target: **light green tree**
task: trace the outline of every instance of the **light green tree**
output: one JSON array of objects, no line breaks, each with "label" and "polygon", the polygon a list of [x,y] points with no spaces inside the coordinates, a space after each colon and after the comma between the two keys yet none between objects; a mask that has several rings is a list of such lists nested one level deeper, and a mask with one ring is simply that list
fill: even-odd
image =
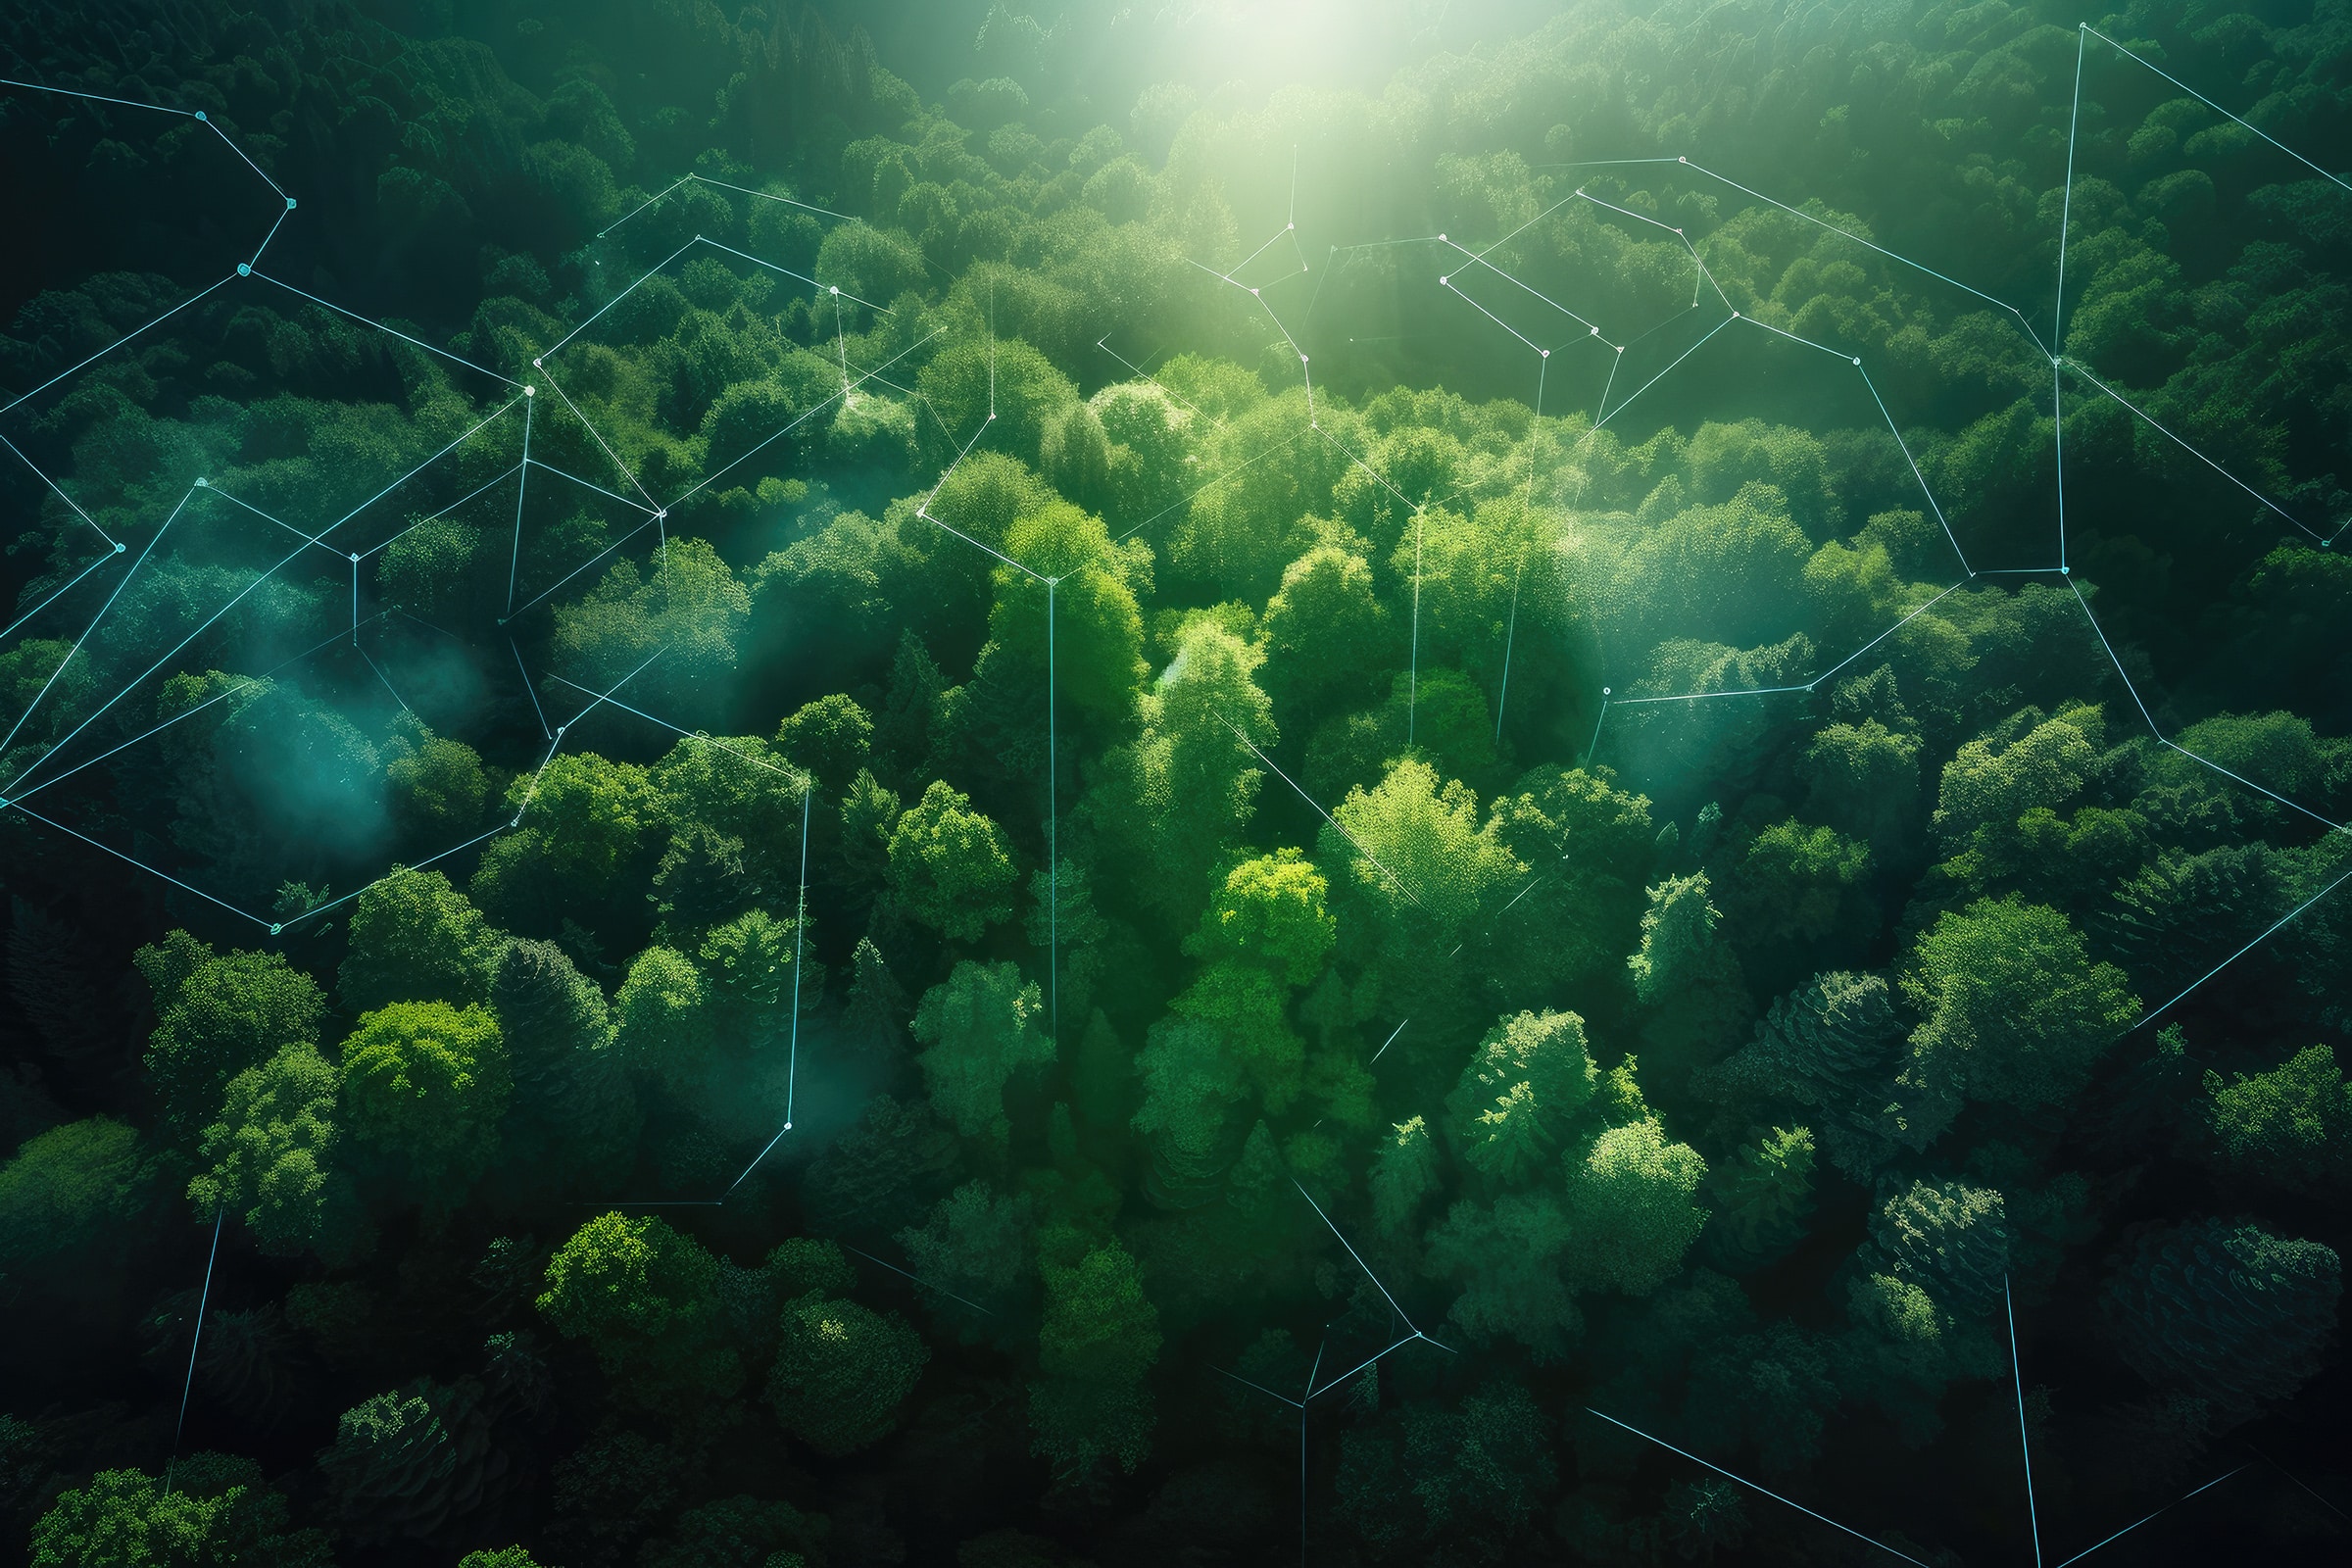
[{"label": "light green tree", "polygon": [[1011,918],[1017,874],[1009,842],[994,821],[971,808],[970,799],[939,779],[932,781],[919,801],[899,816],[887,844],[892,892],[908,914],[954,941],[976,942],[988,926]]},{"label": "light green tree", "polygon": [[486,1008],[428,1002],[396,1004],[362,1015],[358,1027],[342,1045],[342,1119],[369,1172],[398,1197],[421,1200],[430,1210],[454,1207],[490,1163],[513,1087],[505,1045],[496,1018]]},{"label": "light green tree", "polygon": [[1962,910],[1946,910],[1919,940],[1900,978],[1903,995],[1926,1019],[1911,1035],[1914,1063],[1946,1071],[1977,1099],[2025,1108],[2066,1100],[2080,1090],[2095,1063],[2134,1020],[2139,1007],[2115,965],[2091,961],[2083,938],[2061,911],[2010,899],[1978,901]]},{"label": "light green tree", "polygon": [[266,1253],[288,1256],[313,1250],[331,1264],[347,1262],[364,1250],[369,1239],[354,1184],[336,1162],[343,1072],[307,1044],[284,1046],[270,1061],[240,1073],[230,1082],[219,1119],[203,1133],[199,1155],[209,1164],[189,1183],[188,1196],[200,1213],[235,1209]]},{"label": "light green tree", "polygon": [[1707,1211],[1691,1202],[1706,1174],[1705,1160],[1686,1144],[1670,1143],[1659,1121],[1647,1117],[1604,1131],[1586,1153],[1567,1157],[1567,1210],[1574,1237],[1568,1268],[1581,1285],[1646,1296],[1675,1272],[1706,1222]]},{"label": "light green tree", "polygon": [[401,1001],[442,1001],[462,1005],[487,1002],[494,969],[505,949],[505,937],[491,928],[478,909],[439,870],[399,869],[362,893],[353,905],[349,925],[349,950],[338,974],[342,1006],[357,1013]]}]

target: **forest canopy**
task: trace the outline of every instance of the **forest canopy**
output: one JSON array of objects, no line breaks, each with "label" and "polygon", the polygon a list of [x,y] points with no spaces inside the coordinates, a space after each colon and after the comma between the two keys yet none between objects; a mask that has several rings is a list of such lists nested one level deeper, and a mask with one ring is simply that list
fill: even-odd
[{"label": "forest canopy", "polygon": [[2148,1562],[2341,1551],[2341,1262],[2352,1185],[2352,12],[2336,0],[2057,9],[2045,4],[1147,7],[496,0],[191,0],[169,13],[46,0],[0,19],[0,174],[18,229],[0,264],[0,493],[9,511],[0,752],[0,1562],[815,1568],[867,1564],[1779,1562],[2020,1558],[2180,1505],[2127,1545]]}]

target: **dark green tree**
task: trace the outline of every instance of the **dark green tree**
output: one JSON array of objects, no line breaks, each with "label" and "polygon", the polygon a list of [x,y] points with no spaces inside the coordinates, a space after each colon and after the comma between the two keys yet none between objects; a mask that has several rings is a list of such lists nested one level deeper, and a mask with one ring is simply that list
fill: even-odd
[{"label": "dark green tree", "polygon": [[1146,1380],[1162,1345],[1156,1309],[1143,1292],[1140,1271],[1126,1250],[1114,1243],[1086,1250],[1068,1262],[1045,1261],[1045,1309],[1039,1344],[1040,1380],[1031,1385],[1029,1405],[1034,1449],[1064,1476],[1081,1477],[1109,1461],[1130,1474],[1147,1454],[1155,1418],[1154,1401]]},{"label": "dark green tree", "polygon": [[2337,1252],[2317,1242],[2282,1237],[2257,1223],[2210,1218],[2143,1230],[2127,1243],[2112,1268],[2102,1298],[2121,1353],[2148,1381],[2209,1400],[2221,1426],[2240,1425],[2293,1395],[2318,1371],[2335,1323],[2342,1289]]},{"label": "dark green tree", "polygon": [[855,1302],[812,1291],[784,1304],[780,1343],[766,1388],[768,1401],[787,1430],[825,1455],[838,1457],[871,1446],[896,1427],[899,1408],[919,1378],[930,1352],[913,1330],[897,1313],[880,1314]]}]

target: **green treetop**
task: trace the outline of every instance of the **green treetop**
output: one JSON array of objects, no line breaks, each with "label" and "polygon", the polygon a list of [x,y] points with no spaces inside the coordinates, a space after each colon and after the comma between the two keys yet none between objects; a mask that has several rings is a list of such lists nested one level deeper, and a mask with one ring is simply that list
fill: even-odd
[{"label": "green treetop", "polygon": [[1185,630],[1173,660],[1138,704],[1143,732],[1131,743],[1111,748],[1082,808],[1104,840],[1100,864],[1123,869],[1134,898],[1178,930],[1193,923],[1209,889],[1209,879],[1254,810],[1262,770],[1243,738],[1266,747],[1276,739],[1269,705],[1253,679],[1256,652],[1215,621],[1202,616]]},{"label": "green treetop", "polygon": [[399,1197],[420,1199],[432,1209],[456,1204],[490,1162],[512,1089],[506,1047],[495,1018],[486,1008],[432,1002],[396,1004],[365,1014],[342,1048],[343,1117],[356,1145]]},{"label": "green treetop", "polygon": [[1184,952],[1200,959],[1240,959],[1264,964],[1292,988],[1313,981],[1336,939],[1337,924],[1327,907],[1328,881],[1297,849],[1287,848],[1239,862],[1226,872],[1197,929],[1184,942]]},{"label": "green treetop", "polygon": [[268,1254],[292,1255],[313,1249],[331,1262],[346,1260],[367,1242],[351,1180],[335,1164],[343,1072],[307,1044],[286,1045],[269,1061],[239,1073],[229,1084],[220,1117],[202,1135],[201,1157],[210,1164],[189,1184],[189,1198],[201,1213],[233,1207]]},{"label": "green treetop", "polygon": [[1814,1142],[1809,1128],[1775,1129],[1751,1145],[1741,1147],[1733,1162],[1714,1171],[1711,1187],[1717,1201],[1710,1238],[1717,1265],[1736,1271],[1760,1266],[1777,1258],[1803,1237],[1813,1204]]},{"label": "green treetop", "polygon": [[613,1000],[616,1048],[631,1066],[678,1089],[698,1084],[707,1072],[715,1044],[715,1020],[710,984],[688,956],[668,947],[655,945],[638,954]]},{"label": "green treetop", "polygon": [[2208,1218],[2144,1230],[2128,1244],[2106,1288],[2104,1302],[2124,1359],[2150,1381],[2210,1401],[2223,1426],[2234,1425],[2290,1396],[2321,1368],[2343,1288],[2337,1252],[2318,1242],[2284,1238],[2254,1222]]},{"label": "green treetop", "polygon": [[814,1291],[795,1298],[784,1306],[781,1339],[765,1393],[785,1429],[825,1455],[838,1457],[873,1445],[896,1426],[899,1407],[912,1390],[930,1353],[914,1331],[897,1313],[879,1314],[861,1305]]},{"label": "green treetop", "polygon": [[1446,1102],[1448,1123],[1473,1166],[1498,1181],[1516,1182],[1531,1176],[1566,1142],[1572,1122],[1592,1099],[1598,1075],[1587,1043],[1583,1020],[1576,1012],[1522,1012],[1499,1021],[1478,1045]]},{"label": "green treetop", "polygon": [[2013,900],[1980,900],[1963,910],[1946,911],[1921,936],[1901,980],[1905,997],[1927,1017],[1911,1038],[1915,1060],[1945,1063],[1972,1098],[2025,1108],[2069,1099],[2083,1085],[2093,1065],[2134,1019],[2139,1007],[2115,965],[2090,961],[2083,939],[2062,912]]},{"label": "green treetop", "polygon": [[65,1491],[33,1527],[30,1561],[34,1568],[160,1568],[164,1565],[250,1565],[254,1568],[331,1568],[333,1557],[325,1532],[294,1528],[287,1498],[265,1484],[260,1466],[246,1458],[201,1452],[176,1463],[168,1494],[161,1480],[136,1470],[102,1470],[81,1487]]},{"label": "green treetop", "polygon": [[537,1307],[565,1339],[586,1340],[604,1368],[647,1407],[683,1415],[695,1401],[727,1398],[740,1390],[744,1374],[738,1352],[727,1344],[713,1307],[717,1263],[697,1242],[654,1216],[634,1218],[609,1212],[585,1222],[550,1258]]},{"label": "green treetop", "polygon": [[1162,1347],[1157,1310],[1144,1294],[1135,1260],[1115,1243],[1090,1250],[1070,1264],[1046,1263],[1046,1309],[1039,1339],[1040,1379],[1029,1390],[1034,1451],[1046,1457],[1064,1475],[1084,1475],[1108,1459],[1131,1473],[1145,1457],[1155,1417],[1152,1394],[1145,1381]]},{"label": "green treetop", "polygon": [[939,779],[932,781],[919,801],[900,815],[887,843],[892,893],[910,915],[956,942],[976,942],[987,926],[1008,919],[1013,911],[1011,895],[1018,877],[1009,841],[994,821],[971,808],[970,799]]},{"label": "green treetop", "polygon": [[1571,1270],[1582,1284],[1645,1296],[1676,1271],[1706,1221],[1707,1212],[1691,1201],[1706,1174],[1706,1162],[1688,1145],[1669,1143],[1660,1122],[1649,1117],[1606,1130],[1581,1157],[1572,1152],[1567,1159],[1567,1210],[1576,1240],[1568,1257]]},{"label": "green treetop", "polygon": [[963,1135],[1002,1147],[1011,1131],[1004,1107],[1004,1087],[1016,1073],[1050,1064],[1055,1057],[1055,1046],[1039,1028],[1044,1001],[1036,984],[1023,981],[1016,966],[1008,962],[986,964],[964,961],[923,997],[912,1025],[915,1038],[927,1048],[917,1056],[933,1105]]},{"label": "green treetop", "polygon": [[315,1044],[326,1002],[317,983],[277,954],[238,953],[220,955],[183,932],[174,932],[162,946],[141,948],[134,960],[154,993],[158,1022],[144,1058],[150,1087],[160,1102],[165,1123],[182,1137],[191,1137],[211,1121],[229,1079],[293,1043]]},{"label": "green treetop", "polygon": [[17,1281],[33,1278],[61,1261],[122,1258],[137,1241],[137,1224],[151,1202],[155,1169],[133,1128],[101,1115],[56,1127],[25,1141],[0,1169],[0,1268]]},{"label": "green treetop", "polygon": [[2252,1075],[2237,1074],[2227,1083],[2218,1072],[2205,1074],[2206,1131],[2223,1167],[2294,1188],[2319,1189],[2352,1175],[2352,1084],[2348,1086],[2329,1046],[2308,1047],[2275,1069]]},{"label": "green treetop", "polygon": [[488,1001],[491,978],[506,941],[440,871],[403,868],[365,891],[355,900],[349,923],[350,947],[338,975],[341,1005],[357,1013],[401,1001],[442,1001],[462,1005]]}]

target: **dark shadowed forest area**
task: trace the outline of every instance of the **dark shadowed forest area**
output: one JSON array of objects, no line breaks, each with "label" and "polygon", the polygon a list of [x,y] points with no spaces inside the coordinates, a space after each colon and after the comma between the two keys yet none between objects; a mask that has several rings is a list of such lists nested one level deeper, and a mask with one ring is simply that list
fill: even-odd
[{"label": "dark shadowed forest area", "polygon": [[2340,1257],[2352,1234],[2352,0],[2139,0],[2112,13],[2004,0],[1266,1],[20,0],[0,22],[0,1566],[770,1568],[1339,1565],[2334,1562],[2352,1548]]}]

